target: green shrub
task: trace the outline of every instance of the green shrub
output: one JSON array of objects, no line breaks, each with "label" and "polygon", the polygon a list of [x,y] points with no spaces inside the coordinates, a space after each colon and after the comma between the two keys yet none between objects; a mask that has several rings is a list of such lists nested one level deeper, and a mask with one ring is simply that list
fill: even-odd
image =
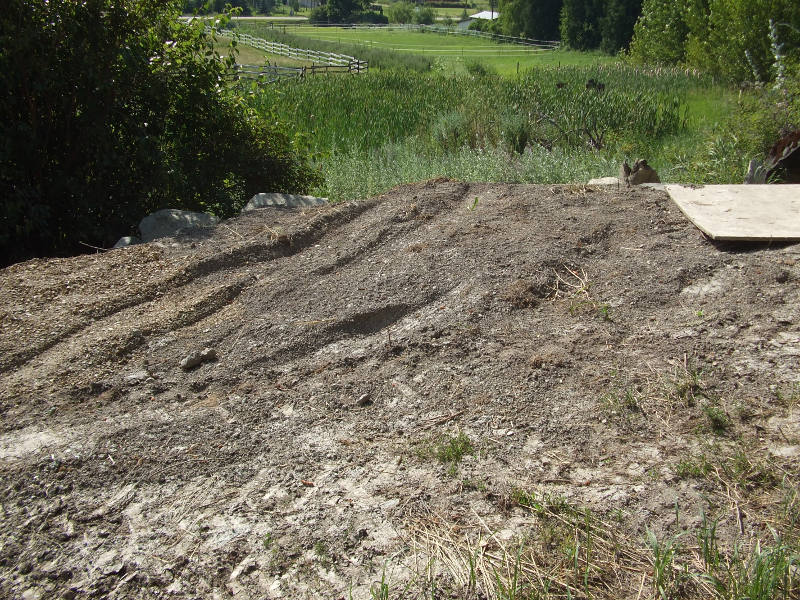
[{"label": "green shrub", "polygon": [[505,112],[500,118],[501,137],[507,149],[511,152],[522,154],[528,144],[531,140],[531,134],[529,121],[526,115],[514,112]]},{"label": "green shrub", "polygon": [[390,23],[412,23],[414,19],[414,6],[409,2],[403,1],[399,1],[390,5],[386,10],[388,19]]},{"label": "green shrub", "polygon": [[213,51],[212,42],[203,34],[202,23],[187,27],[178,21],[176,5],[144,0],[119,3],[108,0],[75,1],[11,0],[0,14],[0,86],[5,92],[0,98],[0,189],[4,201],[0,216],[0,260],[7,263],[33,256],[75,253],[85,248],[79,242],[106,247],[125,234],[147,213],[166,206],[196,210],[208,210],[225,217],[237,211],[250,194],[265,190],[306,191],[318,178],[296,153],[286,132],[274,125],[269,113],[257,114],[224,88],[225,65]]},{"label": "green shrub", "polygon": [[434,24],[437,16],[436,11],[432,7],[428,6],[422,6],[417,8],[414,15],[414,19],[417,24],[423,24],[427,25]]},{"label": "green shrub", "polygon": [[476,59],[468,59],[463,63],[467,73],[476,77],[481,77],[493,74],[493,70],[484,63]]},{"label": "green shrub", "polygon": [[492,21],[485,19],[474,19],[468,26],[468,30],[483,32],[487,33],[492,32]]},{"label": "green shrub", "polygon": [[462,111],[453,111],[441,115],[431,129],[431,138],[439,149],[446,152],[453,152],[464,146],[474,146],[474,137],[472,129],[472,124],[468,116]]}]

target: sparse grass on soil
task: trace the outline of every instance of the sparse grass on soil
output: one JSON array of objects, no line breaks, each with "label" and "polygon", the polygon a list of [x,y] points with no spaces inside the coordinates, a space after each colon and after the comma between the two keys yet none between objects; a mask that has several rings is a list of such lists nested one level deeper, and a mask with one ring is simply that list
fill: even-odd
[{"label": "sparse grass on soil", "polygon": [[[379,198],[301,210],[265,208],[171,240],[74,258],[30,261],[0,271],[0,501],[5,527],[0,528],[0,597],[221,597],[364,598],[499,600],[795,600],[798,596],[800,434],[796,323],[800,322],[800,250],[796,244],[741,246],[709,243],[660,190],[579,185],[526,186],[437,180],[397,188]],[[219,358],[188,371],[179,366],[182,358],[207,345]]]}]

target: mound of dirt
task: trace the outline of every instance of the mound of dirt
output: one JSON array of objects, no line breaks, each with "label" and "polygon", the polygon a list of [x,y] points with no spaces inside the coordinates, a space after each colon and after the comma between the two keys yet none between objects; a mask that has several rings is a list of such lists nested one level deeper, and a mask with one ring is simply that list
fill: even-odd
[{"label": "mound of dirt", "polygon": [[[307,209],[261,208],[196,234],[94,255],[20,263],[0,272],[0,516],[0,595],[10,598],[104,597],[111,598],[366,598],[377,581],[414,582],[440,544],[432,544],[432,531],[446,531],[449,539],[483,531],[486,549],[530,534],[529,512],[517,502],[521,495],[556,498],[616,518],[633,537],[683,528],[714,507],[725,535],[765,536],[782,486],[759,481],[734,485],[708,476],[724,457],[744,452],[751,464],[768,464],[796,483],[800,437],[795,394],[800,352],[799,246],[715,246],[690,224],[662,191],[636,188],[472,184],[439,180],[399,188],[364,202]],[[453,590],[461,589],[458,571],[439,560],[436,576]],[[639,575],[617,582],[619,597],[637,597]],[[691,470],[701,455],[710,467]]]}]

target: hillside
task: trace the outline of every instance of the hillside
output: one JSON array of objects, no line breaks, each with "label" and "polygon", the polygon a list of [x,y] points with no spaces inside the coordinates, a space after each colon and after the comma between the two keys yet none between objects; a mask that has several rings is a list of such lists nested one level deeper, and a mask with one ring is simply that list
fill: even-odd
[{"label": "hillside", "polygon": [[[227,221],[213,230],[95,255],[25,262],[0,271],[0,516],[0,596],[11,598],[308,598],[431,597],[432,586],[459,599],[490,597],[518,564],[530,589],[549,583],[553,597],[583,597],[650,598],[658,571],[644,542],[647,527],[662,541],[685,531],[675,563],[701,569],[696,536],[702,512],[714,519],[723,552],[738,538],[748,551],[756,538],[773,544],[770,526],[797,550],[800,437],[798,371],[800,352],[800,246],[730,246],[711,243],[683,217],[664,192],[636,188],[476,184],[436,180],[402,187],[370,200],[310,210],[261,209]],[[680,581],[668,565],[664,582],[689,597],[710,597],[702,581]],[[197,367],[183,369],[180,361],[207,348],[211,350]]]}]

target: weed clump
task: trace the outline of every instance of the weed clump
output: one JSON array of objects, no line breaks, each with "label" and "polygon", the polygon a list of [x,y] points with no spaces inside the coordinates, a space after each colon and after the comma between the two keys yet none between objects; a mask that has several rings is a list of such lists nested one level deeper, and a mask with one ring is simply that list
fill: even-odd
[{"label": "weed clump", "polygon": [[441,463],[457,464],[461,462],[464,456],[473,454],[475,450],[470,438],[464,432],[459,432],[457,435],[440,440],[434,447],[433,452],[434,457]]},{"label": "weed clump", "polygon": [[476,450],[471,439],[464,432],[460,432],[454,435],[441,437],[437,439],[431,440],[421,445],[417,450],[417,454],[420,458],[427,459],[432,459],[447,466],[447,474],[455,478],[458,474],[458,465],[461,463],[465,456],[474,454]]}]

